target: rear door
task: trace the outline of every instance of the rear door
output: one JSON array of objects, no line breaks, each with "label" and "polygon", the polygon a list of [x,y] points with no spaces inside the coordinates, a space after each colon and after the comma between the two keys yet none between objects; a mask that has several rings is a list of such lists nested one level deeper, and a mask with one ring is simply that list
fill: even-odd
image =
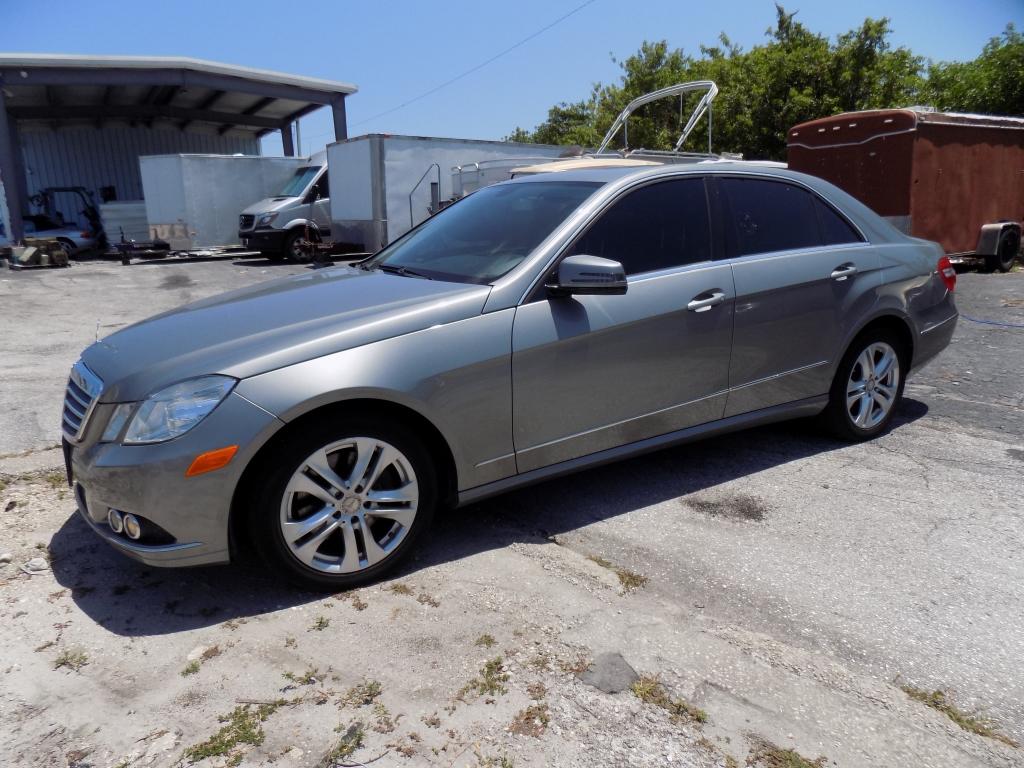
[{"label": "rear door", "polygon": [[563,255],[580,254],[599,256],[622,262],[629,285],[625,295],[549,296],[541,286],[531,300],[517,308],[513,329],[513,420],[518,471],[523,472],[720,418],[725,406],[733,306],[731,266],[713,261],[708,202],[704,178],[689,177],[652,183],[628,192],[606,208]]},{"label": "rear door", "polygon": [[875,290],[880,284],[879,260],[875,251],[839,212],[809,189],[785,180],[762,177],[717,177],[716,182],[721,198],[727,261],[733,265],[736,293],[735,324],[726,415],[730,416],[828,393],[832,363],[845,351],[840,348],[848,322],[866,312],[875,299]]}]

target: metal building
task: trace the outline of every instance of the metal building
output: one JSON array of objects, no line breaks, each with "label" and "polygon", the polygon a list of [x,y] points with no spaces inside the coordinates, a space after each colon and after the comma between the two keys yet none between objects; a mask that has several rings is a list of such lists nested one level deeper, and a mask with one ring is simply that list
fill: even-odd
[{"label": "metal building", "polygon": [[[8,230],[12,242],[23,237],[23,216],[30,212],[29,198],[46,188],[79,186],[110,200],[142,200],[142,189],[138,158],[143,155],[193,153],[259,155],[260,137],[279,130],[286,156],[295,156],[291,128],[297,119],[324,106],[332,108],[336,140],[347,139],[345,97],[357,91],[355,85],[187,58],[29,54],[0,54],[0,201],[6,201]],[[5,218],[0,202],[0,223]]]}]

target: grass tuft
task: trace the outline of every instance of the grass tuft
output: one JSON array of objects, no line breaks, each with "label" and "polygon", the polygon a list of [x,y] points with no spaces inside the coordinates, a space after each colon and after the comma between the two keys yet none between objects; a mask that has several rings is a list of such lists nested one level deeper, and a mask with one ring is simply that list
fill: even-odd
[{"label": "grass tuft", "polygon": [[296,675],[291,672],[287,672],[283,673],[283,677],[294,684],[303,686],[308,685],[312,685],[316,683],[319,675],[319,669],[310,666],[302,675]]},{"label": "grass tuft", "polygon": [[659,707],[669,713],[671,720],[675,722],[686,721],[704,724],[708,718],[705,711],[692,705],[681,699],[672,699],[656,677],[646,675],[640,677],[631,687],[632,693],[643,702]]},{"label": "grass tuft", "polygon": [[824,755],[812,761],[802,756],[793,750],[782,748],[761,739],[753,745],[746,761],[747,766],[755,766],[759,768],[824,768],[827,762]]},{"label": "grass tuft", "polygon": [[382,688],[381,683],[375,680],[366,680],[349,689],[340,701],[343,706],[353,706],[358,707],[372,705],[382,692]]},{"label": "grass tuft", "polygon": [[86,653],[82,651],[75,651],[66,649],[59,654],[54,661],[53,666],[54,669],[67,668],[77,672],[88,664],[88,657]]},{"label": "grass tuft", "polygon": [[[363,744],[365,733],[365,728],[362,722],[356,721],[349,725],[338,742],[324,755],[319,764],[319,768],[330,768],[338,763],[351,757]],[[341,733],[342,727],[338,726],[335,730]]]},{"label": "grass tuft", "polygon": [[989,720],[969,715],[955,706],[944,691],[936,690],[930,692],[907,685],[900,688],[911,698],[944,714],[963,729],[981,736],[994,739],[1013,747],[1020,746],[1014,740],[996,730]]},{"label": "grass tuft", "polygon": [[316,618],[308,631],[324,631],[330,624],[330,619],[321,615],[316,617]]},{"label": "grass tuft", "polygon": [[478,696],[503,694],[507,693],[507,689],[503,684],[509,680],[509,676],[505,670],[501,656],[487,662],[481,667],[479,675],[471,680],[459,691],[458,698],[462,698],[466,693],[473,693]]},{"label": "grass tuft", "polygon": [[387,589],[395,594],[409,596],[414,595],[414,589],[403,583],[398,582],[391,584]]},{"label": "grass tuft", "polygon": [[258,705],[239,705],[228,715],[219,717],[218,721],[225,724],[214,735],[204,742],[189,747],[183,754],[183,758],[193,763],[209,757],[229,756],[227,765],[239,765],[244,754],[237,748],[243,744],[257,746],[261,745],[265,737],[261,724],[281,706],[287,703],[284,699]]},{"label": "grass tuft", "polygon": [[610,570],[615,573],[619,580],[620,585],[625,593],[632,592],[646,585],[649,581],[648,577],[615,565],[606,559],[596,555],[589,555],[588,559],[603,568]]},{"label": "grass tuft", "polygon": [[550,721],[550,712],[547,705],[543,703],[538,703],[521,710],[515,717],[509,727],[510,732],[517,735],[525,735],[538,738],[544,733]]},{"label": "grass tuft", "polygon": [[187,664],[181,672],[181,676],[185,677],[196,674],[198,673],[201,667],[201,662],[198,660],[193,660]]},{"label": "grass tuft", "polygon": [[496,644],[495,638],[489,634],[483,634],[478,637],[474,643],[475,646],[489,648]]}]

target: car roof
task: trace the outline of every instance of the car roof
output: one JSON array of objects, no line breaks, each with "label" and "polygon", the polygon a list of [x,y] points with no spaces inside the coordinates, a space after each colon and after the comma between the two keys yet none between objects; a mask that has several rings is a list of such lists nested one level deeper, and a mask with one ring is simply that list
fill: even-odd
[{"label": "car roof", "polygon": [[632,180],[671,174],[690,175],[733,174],[737,173],[762,175],[786,178],[809,184],[822,181],[803,173],[789,170],[781,165],[750,161],[709,160],[691,163],[662,163],[651,165],[620,165],[560,170],[556,172],[524,174],[513,179],[511,183],[524,183],[566,181],[588,181],[605,183],[628,178]]}]

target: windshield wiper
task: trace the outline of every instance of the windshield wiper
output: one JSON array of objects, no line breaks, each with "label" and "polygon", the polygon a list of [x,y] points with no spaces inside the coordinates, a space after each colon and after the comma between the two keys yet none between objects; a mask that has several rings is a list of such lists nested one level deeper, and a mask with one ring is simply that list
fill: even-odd
[{"label": "windshield wiper", "polygon": [[408,268],[403,266],[392,265],[384,263],[380,263],[375,266],[382,271],[393,274],[409,277],[415,277],[430,280],[434,279],[427,275]]}]

